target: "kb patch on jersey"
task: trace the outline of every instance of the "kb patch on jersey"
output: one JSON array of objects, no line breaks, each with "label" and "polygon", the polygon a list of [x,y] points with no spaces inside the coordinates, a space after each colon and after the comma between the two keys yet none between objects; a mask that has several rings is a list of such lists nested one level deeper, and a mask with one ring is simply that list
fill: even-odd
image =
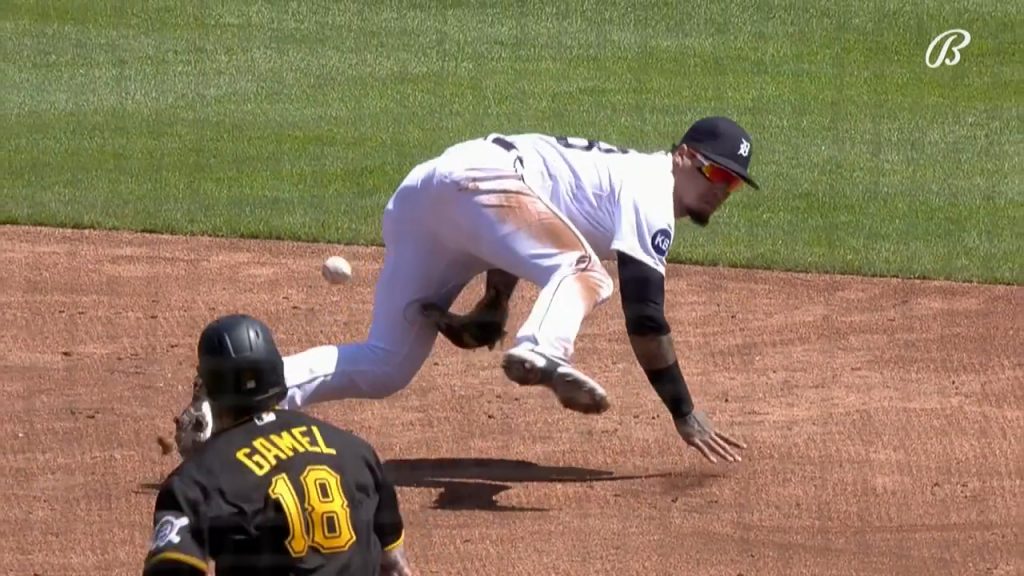
[{"label": "kb patch on jersey", "polygon": [[656,255],[665,258],[671,246],[672,240],[671,232],[668,229],[664,228],[656,231],[651,238],[651,246]]}]

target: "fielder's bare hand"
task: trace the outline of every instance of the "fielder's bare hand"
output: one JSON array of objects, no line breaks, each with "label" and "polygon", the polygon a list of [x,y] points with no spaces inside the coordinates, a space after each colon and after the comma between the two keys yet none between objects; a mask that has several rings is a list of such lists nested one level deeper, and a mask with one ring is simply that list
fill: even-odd
[{"label": "fielder's bare hand", "polygon": [[707,415],[700,411],[695,410],[688,416],[674,421],[678,432],[685,442],[699,451],[706,458],[713,463],[717,462],[716,455],[728,462],[741,462],[740,456],[732,448],[746,449],[745,444],[722,433],[715,431]]}]

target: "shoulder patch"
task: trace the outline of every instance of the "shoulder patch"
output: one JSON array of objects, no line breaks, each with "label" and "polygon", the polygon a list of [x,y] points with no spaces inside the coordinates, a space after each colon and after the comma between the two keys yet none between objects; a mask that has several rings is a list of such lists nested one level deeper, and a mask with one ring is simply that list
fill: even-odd
[{"label": "shoulder patch", "polygon": [[667,256],[672,243],[672,235],[668,228],[663,228],[656,231],[651,238],[651,246],[655,254],[663,258]]},{"label": "shoulder patch", "polygon": [[189,524],[189,519],[186,517],[178,517],[169,515],[164,517],[155,525],[151,546],[151,551],[165,546],[169,544],[179,544],[182,538],[177,534],[181,529]]}]

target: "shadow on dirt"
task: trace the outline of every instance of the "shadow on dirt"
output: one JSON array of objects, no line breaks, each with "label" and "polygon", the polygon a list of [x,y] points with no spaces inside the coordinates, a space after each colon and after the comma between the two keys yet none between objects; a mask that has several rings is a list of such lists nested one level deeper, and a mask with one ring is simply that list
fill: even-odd
[{"label": "shadow on dirt", "polygon": [[563,466],[547,466],[527,461],[517,460],[478,458],[430,458],[426,459],[394,459],[384,463],[385,471],[396,485],[402,487],[441,489],[433,505],[434,509],[453,510],[509,511],[545,511],[549,509],[541,508],[509,506],[498,503],[496,499],[498,495],[510,489],[517,483],[582,483],[616,481],[666,477],[672,475],[667,473],[643,475],[616,475],[611,471]]},{"label": "shadow on dirt", "polygon": [[[673,483],[677,489],[695,488],[712,477],[680,477],[676,474],[666,473],[639,475],[618,475],[610,471],[567,466],[547,466],[524,460],[477,458],[424,458],[420,459],[393,459],[384,463],[384,469],[396,486],[441,490],[433,504],[433,508],[454,511],[543,512],[550,509],[504,505],[496,501],[501,493],[512,489],[514,484],[533,483],[588,483],[676,477],[677,481]],[[139,483],[136,494],[155,494],[161,485],[157,482]]]}]

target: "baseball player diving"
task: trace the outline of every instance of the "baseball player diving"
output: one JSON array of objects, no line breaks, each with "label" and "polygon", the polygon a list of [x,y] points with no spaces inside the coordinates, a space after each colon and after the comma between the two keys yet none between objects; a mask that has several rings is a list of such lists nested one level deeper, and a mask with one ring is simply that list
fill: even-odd
[{"label": "baseball player diving", "polygon": [[[372,324],[364,342],[319,346],[283,358],[288,391],[282,405],[290,409],[345,398],[384,398],[407,387],[431,352],[439,332],[460,348],[494,347],[505,334],[509,300],[520,278],[538,285],[540,294],[501,362],[506,377],[520,385],[548,387],[565,408],[588,414],[605,412],[610,404],[604,387],[572,363],[575,339],[587,315],[611,297],[614,283],[601,261],[616,261],[627,333],[636,358],[685,442],[712,462],[741,460],[735,449],[746,445],[715,429],[704,411],[696,410],[675,352],[664,310],[664,275],[677,219],[687,218],[700,226],[707,225],[712,215],[742,183],[759,188],[748,172],[752,151],[750,134],[726,117],[706,117],[695,122],[669,151],[645,153],[593,140],[537,134],[493,135],[452,145],[438,156],[414,167],[390,198],[383,215],[384,262],[376,288]],[[486,292],[472,310],[461,316],[448,310],[468,281],[486,271]],[[179,424],[179,446],[201,440],[208,432],[201,405],[189,408]]]}]

